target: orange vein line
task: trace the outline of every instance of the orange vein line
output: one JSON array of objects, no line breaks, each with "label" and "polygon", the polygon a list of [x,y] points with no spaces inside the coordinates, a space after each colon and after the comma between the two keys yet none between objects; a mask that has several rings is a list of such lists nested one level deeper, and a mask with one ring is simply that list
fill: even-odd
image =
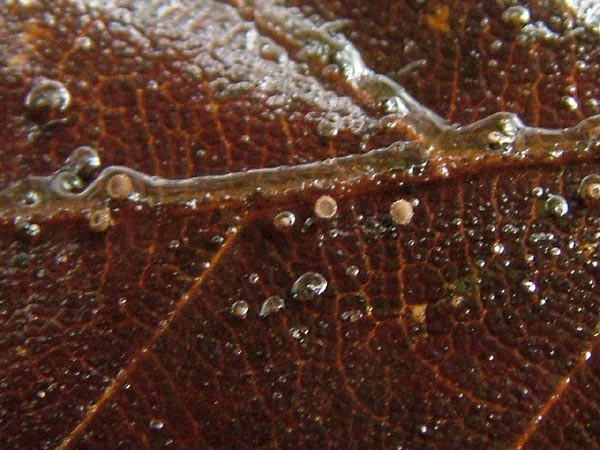
[{"label": "orange vein line", "polygon": [[562,378],[558,384],[556,389],[549,399],[532,419],[529,424],[520,437],[511,448],[511,450],[522,450],[529,440],[538,429],[538,425],[541,421],[561,398],[568,386],[572,377],[584,366],[588,359],[588,355],[594,347],[598,337],[597,335],[596,338],[592,340],[591,345],[582,353],[578,362],[572,370],[568,372],[566,376]]},{"label": "orange vein line", "polygon": [[169,320],[155,332],[155,333],[134,357],[130,361],[125,369],[121,370],[99,399],[88,411],[85,416],[81,421],[61,443],[56,450],[69,450],[75,443],[76,439],[80,437],[94,418],[100,412],[103,407],[113,396],[142,360],[146,357],[145,355],[154,345],[163,334],[169,329],[172,322],[187,305],[191,300],[193,293],[198,290],[205,280],[217,265],[219,261],[230,247],[235,239],[239,232],[230,236],[212,259],[210,268],[201,274],[196,281],[184,295],[179,300]]}]

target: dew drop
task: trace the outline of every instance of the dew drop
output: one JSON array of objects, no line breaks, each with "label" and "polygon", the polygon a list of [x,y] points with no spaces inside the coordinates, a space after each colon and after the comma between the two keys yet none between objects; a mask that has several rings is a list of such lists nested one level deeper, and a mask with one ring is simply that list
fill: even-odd
[{"label": "dew drop", "polygon": [[88,146],[81,146],[72,151],[71,155],[68,158],[65,163],[65,169],[85,176],[89,176],[95,170],[101,166],[101,161],[97,151],[93,148]]},{"label": "dew drop", "polygon": [[54,181],[58,190],[67,193],[71,193],[80,192],[83,187],[83,181],[76,173],[69,171],[64,171],[57,174]]},{"label": "dew drop", "polygon": [[237,301],[233,303],[230,309],[231,310],[231,314],[239,318],[245,318],[249,310],[249,306],[247,302],[244,300],[237,300]]},{"label": "dew drop", "polygon": [[330,219],[334,217],[337,213],[337,209],[338,209],[336,200],[330,196],[324,195],[317,199],[314,205],[314,209],[315,215],[319,218],[326,219]]},{"label": "dew drop", "polygon": [[126,199],[133,191],[133,183],[131,179],[128,175],[124,174],[117,174],[110,178],[107,184],[106,190],[110,197],[120,200]]},{"label": "dew drop", "polygon": [[408,201],[404,199],[400,199],[393,202],[390,206],[390,214],[394,222],[398,225],[405,225],[411,222],[414,214],[414,210],[412,204]]},{"label": "dew drop", "polygon": [[86,36],[79,36],[75,41],[75,47],[81,50],[87,51],[91,49],[92,49],[94,44],[92,39],[90,37]]},{"label": "dew drop", "polygon": [[556,217],[561,217],[566,215],[569,210],[569,206],[567,201],[564,197],[557,195],[551,194],[547,199],[544,206],[546,211],[550,214]]},{"label": "dew drop", "polygon": [[567,107],[568,110],[572,111],[576,111],[579,107],[579,103],[575,97],[571,96],[564,96],[562,99],[563,104]]},{"label": "dew drop", "polygon": [[289,211],[284,211],[277,214],[273,219],[273,223],[276,229],[280,231],[284,231],[289,229],[295,224],[296,218],[293,212]]},{"label": "dew drop", "polygon": [[32,111],[58,110],[63,111],[68,107],[71,101],[71,95],[65,86],[60,82],[42,77],[35,79],[30,90],[25,98],[25,106]]},{"label": "dew drop", "polygon": [[504,253],[505,249],[504,245],[500,243],[495,243],[492,248],[494,254],[500,254]]},{"label": "dew drop", "polygon": [[283,298],[279,296],[275,295],[270,297],[263,301],[259,314],[260,317],[266,317],[279,311],[285,307],[285,302]]},{"label": "dew drop", "polygon": [[97,209],[91,212],[89,219],[89,223],[90,227],[93,231],[99,232],[103,232],[113,225],[113,222],[110,209],[107,207]]},{"label": "dew drop", "polygon": [[157,430],[155,431],[161,430],[164,426],[164,422],[158,419],[154,419],[149,422],[149,427],[153,430]]},{"label": "dew drop", "polygon": [[580,196],[585,200],[600,200],[600,175],[596,174],[590,174],[583,178],[579,187],[578,191]]},{"label": "dew drop", "polygon": [[41,201],[41,197],[39,193],[37,191],[31,190],[26,192],[25,192],[22,198],[21,203],[25,206],[30,207],[34,207],[38,205]]},{"label": "dew drop", "polygon": [[345,272],[347,276],[354,278],[355,277],[359,274],[359,269],[357,266],[353,265],[347,267]]},{"label": "dew drop", "polygon": [[526,291],[530,293],[534,293],[536,291],[537,287],[532,281],[524,280],[521,284]]},{"label": "dew drop", "polygon": [[291,289],[291,293],[294,298],[303,301],[311,300],[322,294],[327,289],[327,281],[322,274],[315,272],[307,272],[299,277],[293,284]]},{"label": "dew drop", "polygon": [[526,24],[531,20],[531,15],[529,9],[523,6],[511,6],[503,12],[501,17],[504,22],[516,26],[521,26]]},{"label": "dew drop", "polygon": [[34,237],[38,236],[41,232],[41,227],[37,224],[28,222],[28,221],[17,218],[15,221],[16,228],[27,236],[30,237]]},{"label": "dew drop", "polygon": [[251,284],[255,284],[259,281],[260,277],[257,273],[251,273],[248,277],[248,279]]}]

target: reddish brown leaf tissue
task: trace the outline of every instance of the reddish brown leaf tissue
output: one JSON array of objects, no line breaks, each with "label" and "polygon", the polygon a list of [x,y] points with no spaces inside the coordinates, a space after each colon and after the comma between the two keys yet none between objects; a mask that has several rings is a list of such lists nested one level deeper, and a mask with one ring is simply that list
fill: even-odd
[{"label": "reddish brown leaf tissue", "polygon": [[314,2],[166,0],[8,0],[0,3],[0,378],[0,449],[490,449],[600,449],[600,216],[599,211],[600,13],[591,1],[468,1]]}]

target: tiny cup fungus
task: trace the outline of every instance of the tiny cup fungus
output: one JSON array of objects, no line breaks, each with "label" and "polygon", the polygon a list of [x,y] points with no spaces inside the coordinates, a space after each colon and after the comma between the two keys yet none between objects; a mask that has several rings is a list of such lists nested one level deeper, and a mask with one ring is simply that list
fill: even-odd
[{"label": "tiny cup fungus", "polygon": [[319,218],[326,219],[330,219],[334,217],[337,213],[337,203],[335,199],[327,195],[323,195],[317,199],[314,205],[314,209],[315,215]]},{"label": "tiny cup fungus", "polygon": [[412,204],[408,201],[404,199],[400,199],[393,202],[390,206],[390,214],[395,224],[400,225],[405,225],[411,222],[414,212]]},{"label": "tiny cup fungus", "polygon": [[130,176],[126,174],[116,174],[108,181],[106,189],[109,196],[115,199],[120,200],[126,199],[133,191],[133,183]]}]

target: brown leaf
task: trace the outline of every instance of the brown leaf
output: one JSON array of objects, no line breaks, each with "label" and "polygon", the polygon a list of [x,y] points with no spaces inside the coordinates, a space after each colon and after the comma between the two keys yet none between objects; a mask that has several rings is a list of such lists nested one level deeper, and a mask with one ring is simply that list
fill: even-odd
[{"label": "brown leaf", "polygon": [[3,449],[233,448],[448,449],[600,449],[598,244],[599,67],[597,11],[585,2],[534,2],[518,7],[509,2],[406,1],[386,2],[241,2],[113,0],[109,2],[10,0],[0,5],[0,96],[2,111],[0,174],[0,433]]}]

